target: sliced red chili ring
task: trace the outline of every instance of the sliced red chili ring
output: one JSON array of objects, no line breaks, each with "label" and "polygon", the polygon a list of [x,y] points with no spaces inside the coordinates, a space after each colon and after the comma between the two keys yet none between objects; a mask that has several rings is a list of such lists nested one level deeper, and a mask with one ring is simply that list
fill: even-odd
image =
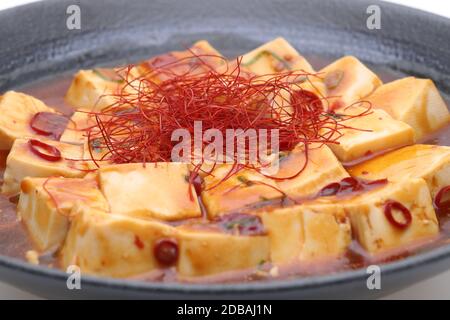
[{"label": "sliced red chili ring", "polygon": [[59,140],[68,123],[69,119],[62,115],[56,113],[48,112],[39,112],[34,115],[30,122],[31,127],[37,134],[47,136],[52,136],[54,139]]},{"label": "sliced red chili ring", "polygon": [[[55,147],[35,139],[32,139],[28,142],[30,150],[36,155],[43,159],[48,161],[55,162],[60,161],[62,158],[61,152]],[[41,150],[45,151],[46,153],[42,152]]]},{"label": "sliced red chili ring", "polygon": [[321,189],[320,193],[319,191],[319,196],[321,196],[323,197],[336,195],[339,191],[341,187],[340,183],[335,182],[328,185]]},{"label": "sliced red chili ring", "polygon": [[155,257],[159,264],[166,266],[172,266],[177,262],[179,254],[178,244],[176,240],[169,238],[164,238],[166,239],[161,239],[156,242],[153,249]]},{"label": "sliced red chili ring", "polygon": [[351,191],[355,191],[359,190],[363,188],[359,181],[356,179],[352,177],[349,177],[342,179],[341,182],[340,181],[341,189],[340,191],[351,189]]},{"label": "sliced red chili ring", "polygon": [[[399,229],[405,229],[411,224],[412,220],[412,216],[410,211],[404,206],[400,203],[396,201],[392,200],[390,200],[385,203],[384,212],[385,215],[389,222],[395,227]],[[402,215],[405,221],[404,222],[396,220],[393,214],[393,209],[397,210],[402,213]]]},{"label": "sliced red chili ring", "polygon": [[446,207],[450,207],[450,199],[446,201],[442,201],[444,197],[446,194],[450,194],[450,185],[445,187],[444,187],[439,191],[435,197],[435,202],[434,200],[435,207],[439,208],[437,209],[442,209]]},{"label": "sliced red chili ring", "polygon": [[330,184],[326,186],[316,195],[320,197],[346,195],[350,194],[354,192],[367,191],[377,187],[388,183],[388,179],[381,179],[372,181],[354,178],[355,177],[346,177],[339,182],[335,182]]}]

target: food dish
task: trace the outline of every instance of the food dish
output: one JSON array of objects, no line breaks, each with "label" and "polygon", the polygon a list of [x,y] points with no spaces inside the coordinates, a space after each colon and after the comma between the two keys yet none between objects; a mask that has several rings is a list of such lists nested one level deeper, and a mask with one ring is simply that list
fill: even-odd
[{"label": "food dish", "polygon": [[[25,93],[7,91],[0,100],[1,144],[7,155],[2,191],[7,197],[18,198],[17,213],[34,245],[24,254],[30,263],[37,263],[45,256],[47,265],[65,269],[75,265],[86,274],[122,278],[141,278],[147,281],[221,281],[226,273],[228,281],[258,281],[360,268],[373,262],[399,259],[411,249],[446,241],[445,225],[449,207],[450,175],[450,146],[415,144],[418,140],[448,129],[450,113],[432,80],[411,77],[384,84],[379,77],[355,57],[345,56],[318,71],[283,38],[277,38],[235,59],[226,59],[204,39],[184,50],[162,54],[132,65],[78,71],[64,96],[73,113],[66,114]],[[253,148],[250,132],[270,131],[270,142],[257,136],[257,147]],[[187,143],[177,135],[177,130],[190,135]],[[206,137],[213,129],[215,141]],[[221,133],[226,139],[217,145]],[[258,147],[258,157],[251,159]],[[268,165],[275,171],[267,174]]]},{"label": "food dish", "polygon": [[[302,3],[301,10],[289,3],[281,4],[283,9],[272,16],[271,4],[260,2],[256,5],[251,1],[239,5],[239,11],[232,11],[233,3],[206,3],[199,1],[187,7],[178,2],[178,12],[183,12],[183,16],[172,19],[173,6],[168,7],[166,3],[154,2],[150,5],[142,3],[126,10],[129,18],[125,24],[114,12],[123,12],[119,3],[108,2],[108,10],[98,10],[102,5],[83,2],[85,10],[96,12],[95,18],[79,32],[66,32],[56,27],[52,14],[64,9],[64,2],[42,4],[47,10],[39,12],[45,16],[49,25],[34,28],[2,29],[18,35],[26,29],[30,39],[39,44],[37,52],[31,51],[20,41],[12,42],[4,57],[2,84],[2,89],[17,88],[18,84],[46,75],[53,75],[69,68],[89,68],[94,62],[101,64],[123,57],[129,57],[135,61],[148,56],[181,47],[179,43],[204,38],[211,39],[214,45],[229,56],[250,50],[271,37],[282,34],[308,55],[308,60],[319,69],[326,64],[314,59],[318,53],[337,58],[349,52],[372,64],[370,68],[376,71],[386,83],[403,76],[397,72],[393,78],[384,69],[374,68],[373,64],[386,65],[391,70],[398,70],[426,78],[431,76],[442,89],[447,90],[445,76],[447,52],[444,47],[436,48],[440,32],[446,24],[445,20],[421,13],[385,4],[380,4],[383,9],[383,29],[376,31],[367,31],[360,19],[368,4],[350,1],[333,5],[329,3]],[[364,268],[353,271],[334,273],[327,276],[298,277],[271,282],[258,282],[220,285],[177,284],[124,281],[90,277],[84,274],[82,295],[160,297],[219,297],[276,297],[347,296],[375,296],[378,292],[366,290],[365,283],[366,274]],[[79,294],[65,290],[66,274],[57,271],[21,263],[2,255],[1,259],[2,279],[43,295],[74,296]],[[443,248],[428,250],[396,262],[383,264],[383,294],[446,268],[447,249]],[[144,20],[138,13],[149,6],[165,16],[170,27],[156,30],[153,26],[161,26],[165,24],[146,15]],[[192,11],[209,18],[204,20],[204,26],[199,29],[191,18]],[[56,87],[50,85],[47,92],[31,89],[30,94],[46,99]],[[35,7],[30,6],[9,16],[30,15]],[[98,27],[106,20],[111,22],[114,33]],[[283,25],[269,23],[283,11]],[[421,30],[412,39],[406,31],[416,27]],[[14,25],[14,21],[4,15],[2,21],[9,25]],[[226,34],[215,31],[213,25],[220,25]],[[44,39],[39,32],[32,32],[44,29],[48,30]],[[295,29],[300,18],[305,28]],[[322,28],[316,28],[315,22],[319,16]],[[21,255],[20,250],[16,250],[7,256]],[[94,33],[96,39],[103,39],[100,43],[91,41]],[[10,238],[12,233],[3,233],[2,238]],[[297,30],[295,35],[283,26]],[[251,8],[254,15],[244,14]],[[21,54],[12,56],[10,49]],[[75,43],[78,49],[71,52]],[[207,30],[212,33],[207,35],[202,30]],[[180,35],[180,30],[185,30],[186,34]],[[420,27],[412,25],[416,20]],[[428,25],[436,26],[431,29],[427,29]],[[49,43],[46,39],[56,39]],[[44,281],[46,286],[38,285]]]}]

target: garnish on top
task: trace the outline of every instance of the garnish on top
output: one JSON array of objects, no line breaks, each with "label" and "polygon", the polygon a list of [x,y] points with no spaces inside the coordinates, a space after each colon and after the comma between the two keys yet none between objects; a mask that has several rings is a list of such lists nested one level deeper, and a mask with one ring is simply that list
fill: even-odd
[{"label": "garnish on top", "polygon": [[[249,129],[257,130],[264,129],[269,130],[276,129],[279,133],[279,151],[288,151],[299,145],[303,146],[306,154],[311,143],[327,144],[336,143],[340,136],[340,130],[348,127],[342,122],[351,118],[364,116],[370,112],[370,105],[362,113],[346,115],[340,110],[339,117],[329,108],[327,98],[302,88],[302,84],[312,84],[311,79],[320,75],[297,70],[260,76],[251,74],[242,66],[240,57],[230,63],[224,57],[208,54],[202,55],[192,51],[190,56],[178,59],[172,57],[168,59],[155,58],[147,63],[146,72],[136,78],[135,65],[130,65],[116,72],[124,82],[122,89],[112,95],[116,102],[100,112],[91,112],[91,116],[95,118],[97,124],[87,129],[91,156],[94,161],[108,161],[114,163],[130,163],[165,162],[172,161],[171,154],[174,143],[171,136],[176,129],[186,129],[194,136],[194,122],[201,121],[203,133],[210,129],[217,129],[225,136],[228,129],[240,130],[244,132]],[[260,170],[262,164],[244,163],[234,154],[226,154],[242,167]],[[203,158],[195,163],[191,181],[202,170]],[[97,160],[95,157],[94,147],[105,150]],[[202,151],[211,142],[204,138],[200,141]],[[302,165],[297,174],[289,178],[297,176],[306,167]],[[249,153],[250,143],[246,143],[245,148]],[[266,147],[270,154],[271,144]],[[194,149],[199,146],[192,142]]]}]

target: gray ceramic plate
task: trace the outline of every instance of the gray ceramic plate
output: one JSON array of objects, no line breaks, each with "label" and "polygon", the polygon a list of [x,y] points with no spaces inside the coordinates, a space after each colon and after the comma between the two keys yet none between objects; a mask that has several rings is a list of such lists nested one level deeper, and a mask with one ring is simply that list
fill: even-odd
[{"label": "gray ceramic plate", "polygon": [[[404,7],[373,1],[338,1],[218,0],[197,0],[183,1],[157,0],[151,1],[91,0],[73,1],[59,0],[33,4],[0,12],[0,91],[15,88],[29,82],[68,71],[114,62],[133,61],[187,45],[196,40],[205,38],[226,55],[241,53],[277,36],[283,36],[308,56],[320,55],[330,57],[352,54],[373,65],[382,65],[395,71],[433,78],[443,92],[450,93],[450,51],[449,40],[450,20]],[[302,278],[266,283],[260,282],[223,285],[201,285],[145,283],[87,277],[83,277],[81,291],[69,291],[66,286],[66,275],[59,271],[31,265],[6,257],[0,257],[0,279],[42,296],[51,297],[172,298],[252,298],[375,297],[386,294],[447,269],[450,261],[450,246],[446,246],[390,264],[382,266],[382,291],[367,291],[365,269],[317,277]],[[66,29],[66,8],[75,2],[81,7],[81,30]],[[381,30],[370,30],[366,27],[367,7],[374,3],[381,6]]]}]

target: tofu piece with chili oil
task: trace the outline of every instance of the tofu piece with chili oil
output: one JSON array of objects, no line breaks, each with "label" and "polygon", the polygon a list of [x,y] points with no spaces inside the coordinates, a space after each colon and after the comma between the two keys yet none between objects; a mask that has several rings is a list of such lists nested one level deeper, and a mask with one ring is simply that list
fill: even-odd
[{"label": "tofu piece with chili oil", "polygon": [[82,205],[75,208],[76,215],[72,222],[63,247],[60,253],[60,263],[64,270],[71,265],[77,265],[86,274],[114,277],[129,277],[150,272],[156,269],[175,266],[178,260],[178,246],[176,238],[176,229],[167,224],[153,220],[144,220],[118,214],[109,213]]},{"label": "tofu piece with chili oil", "polygon": [[370,253],[374,254],[408,245],[431,238],[439,234],[439,224],[433,206],[429,189],[424,179],[410,179],[399,182],[392,182],[383,187],[360,195],[344,203],[345,209],[350,216],[353,232],[362,247]]},{"label": "tofu piece with chili oil", "polygon": [[307,73],[314,73],[313,69],[307,60],[302,56],[283,38],[280,37],[266,43],[259,47],[243,55],[242,58],[241,65],[256,75],[265,75],[294,70],[297,71],[304,71]]},{"label": "tofu piece with chili oil", "polygon": [[104,139],[100,137],[97,137],[90,140],[87,137],[83,146],[86,159],[86,163],[91,170],[96,170],[101,167],[111,166],[114,162],[110,159],[111,153],[108,148],[104,142]]},{"label": "tofu piece with chili oil", "polygon": [[86,175],[87,166],[83,159],[83,147],[50,140],[24,139],[17,139],[14,144],[7,158],[6,167],[3,180],[2,192],[6,194],[16,194],[20,192],[20,185],[22,180],[26,177],[49,177],[53,176],[70,177],[82,177]]},{"label": "tofu piece with chili oil", "polygon": [[378,77],[378,76],[369,69],[360,61],[356,58],[352,56],[345,56],[329,65],[319,71],[319,75],[322,77],[327,90],[326,95],[332,111],[340,108],[349,106],[362,99],[368,96],[377,88],[382,85],[382,81]]},{"label": "tofu piece with chili oil", "polygon": [[61,142],[72,144],[81,145],[85,144],[87,140],[87,130],[96,124],[95,116],[91,114],[89,110],[84,110],[80,109],[75,112],[70,119],[67,126],[64,131],[60,139]]},{"label": "tofu piece with chili oil", "polygon": [[186,74],[193,75],[214,69],[217,70],[226,67],[226,60],[209,42],[202,40],[193,44],[188,50],[180,51],[173,51],[153,57],[139,64],[138,69],[141,75],[157,83],[172,78],[172,77]]},{"label": "tofu piece with chili oil", "polygon": [[433,198],[444,188],[450,185],[450,147],[433,145],[416,144],[393,151],[349,168],[349,172],[353,176],[371,180],[387,178],[391,181],[399,181],[408,180],[414,178],[423,178],[427,183]]},{"label": "tofu piece with chili oil", "polygon": [[184,225],[177,228],[179,240],[180,257],[177,270],[181,276],[191,277],[212,275],[235,270],[249,269],[257,267],[262,263],[269,261],[270,257],[269,252],[269,239],[258,216],[235,214],[227,216],[222,216],[218,221],[214,221],[209,224],[201,226],[194,226]]},{"label": "tofu piece with chili oil", "polygon": [[[95,127],[97,124],[96,119],[94,115],[85,110],[78,110],[72,116],[67,127],[63,133],[60,140],[62,142],[77,145],[82,145],[84,149],[85,162],[89,169],[96,170],[100,167],[111,165],[112,163],[109,158],[110,153],[105,143],[103,138],[99,137],[100,134],[96,134],[96,138],[90,137],[89,139],[89,129]],[[106,118],[106,116],[100,116],[98,117]],[[93,130],[93,132],[97,132],[99,130]]]},{"label": "tofu piece with chili oil", "polygon": [[[38,133],[42,131],[35,131],[31,125],[32,119],[39,113],[57,114],[54,110],[41,101],[28,95],[13,91],[9,91],[0,97],[0,150],[9,150],[16,139],[30,137],[44,137]],[[46,136],[47,135],[52,133],[45,132]],[[64,124],[63,130],[66,124]]]},{"label": "tofu piece with chili oil", "polygon": [[100,168],[98,172],[99,177],[100,187],[111,207],[111,211],[118,214],[146,219],[150,219],[154,218],[169,221],[199,217],[202,215],[194,186],[189,184],[189,179],[190,173],[188,164],[184,163],[167,162],[141,164],[143,163],[113,165]]},{"label": "tofu piece with chili oil", "polygon": [[113,163],[110,158],[111,153],[107,146],[97,123],[97,119],[104,122],[109,117],[104,114],[100,115],[91,113],[84,110],[79,110],[75,112],[70,120],[69,124],[61,137],[61,142],[77,145],[81,145],[83,146],[86,163],[91,170],[96,170],[100,167],[110,165]]},{"label": "tofu piece with chili oil", "polygon": [[342,119],[338,120],[341,127],[339,130],[340,137],[336,140],[339,143],[329,143],[328,145],[341,162],[349,162],[387,150],[398,148],[413,144],[415,140],[414,130],[407,124],[401,121],[394,119],[382,109],[369,109],[359,106],[354,107],[347,108],[343,114],[335,114]]},{"label": "tofu piece with chili oil", "polygon": [[302,205],[297,205],[281,208],[267,208],[258,212],[268,233],[270,241],[270,251],[271,261],[277,264],[298,261],[310,262],[330,258],[335,258],[344,254],[351,241],[351,231],[350,220],[343,207],[335,204],[306,204]]},{"label": "tofu piece with chili oil", "polygon": [[75,109],[85,109],[98,112],[107,107],[113,105],[118,101],[114,95],[120,92],[122,86],[124,86],[124,82],[116,73],[113,69],[95,69],[91,70],[80,70],[75,76],[65,96],[65,101]]},{"label": "tofu piece with chili oil", "polygon": [[275,180],[266,177],[262,174],[255,170],[237,167],[232,164],[224,164],[216,168],[208,175],[204,177],[201,197],[209,218],[212,219],[218,216],[248,208],[275,199],[279,199],[285,195],[278,187]]},{"label": "tofu piece with chili oil", "polygon": [[291,151],[282,153],[283,156],[279,159],[279,169],[277,173],[272,176],[276,179],[277,187],[291,197],[303,197],[314,194],[326,185],[332,182],[337,181],[349,176],[348,174],[331,150],[326,145],[312,144],[308,148],[307,157],[303,146],[298,146]]},{"label": "tofu piece with chili oil", "polygon": [[31,178],[27,177],[21,182],[21,192],[17,209],[18,215],[25,225],[34,243],[39,251],[45,251],[59,248],[63,242],[69,227],[70,220],[73,216],[72,210],[75,205],[82,203],[91,207],[106,211],[110,209],[106,200],[98,188],[96,177],[82,178]]},{"label": "tofu piece with chili oil", "polygon": [[446,104],[432,80],[428,79],[420,79],[413,77],[408,77],[385,84],[380,87],[366,99],[371,103],[373,107],[382,109],[389,113],[393,118],[407,123],[415,130],[416,138],[420,139],[429,134],[441,128],[449,123],[450,115]]}]

